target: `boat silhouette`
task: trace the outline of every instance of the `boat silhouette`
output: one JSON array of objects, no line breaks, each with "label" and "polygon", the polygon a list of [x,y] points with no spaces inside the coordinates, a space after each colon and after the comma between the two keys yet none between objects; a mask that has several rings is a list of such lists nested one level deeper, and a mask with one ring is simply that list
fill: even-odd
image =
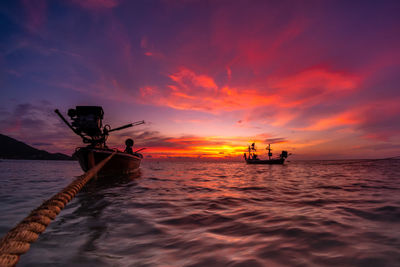
[{"label": "boat silhouette", "polygon": [[[107,124],[103,126],[102,122],[104,114],[102,107],[98,106],[76,106],[76,109],[68,109],[68,115],[72,121],[70,124],[58,110],[55,111],[67,126],[76,134],[82,138],[83,143],[88,145],[81,147],[77,147],[73,156],[73,157],[77,158],[83,171],[87,171],[109,156],[117,150],[111,149],[105,144],[110,132],[121,130],[138,125],[144,124],[144,121],[139,121],[111,129],[111,127]],[[145,148],[134,151],[132,149],[134,142],[130,138],[125,141],[126,147],[124,152],[118,150],[115,154],[98,173],[99,176],[105,176],[119,174],[127,174],[135,172],[139,169],[143,154],[137,153]]]},{"label": "boat silhouette", "polygon": [[269,143],[266,149],[267,151],[268,149],[268,159],[260,159],[256,153],[256,150],[255,143],[252,143],[252,144],[248,146],[248,154],[244,153],[244,158],[247,164],[284,164],[285,160],[290,154],[289,155],[287,151],[282,151],[278,158],[272,158],[271,147]]}]

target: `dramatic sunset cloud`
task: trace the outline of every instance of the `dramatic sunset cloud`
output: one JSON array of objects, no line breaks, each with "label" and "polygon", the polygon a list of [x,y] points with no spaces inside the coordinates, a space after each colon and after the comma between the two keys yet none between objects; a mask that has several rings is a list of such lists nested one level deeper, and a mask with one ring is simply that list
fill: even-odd
[{"label": "dramatic sunset cloud", "polygon": [[399,154],[400,140],[400,33],[399,2],[331,1],[161,1],[96,0],[82,1],[17,0],[0,4],[0,15],[2,31],[0,39],[0,107],[0,132],[49,151],[71,153],[81,142],[55,116],[53,111],[56,107],[64,112],[77,105],[102,105],[105,111],[105,122],[113,126],[144,119],[148,124],[110,136],[109,145],[122,148],[125,137],[134,136],[136,148],[146,147],[146,155],[153,158],[179,157],[239,159],[250,143],[255,142],[263,152],[267,143],[273,143],[274,153],[282,149],[293,151],[293,158],[359,158],[395,156]]},{"label": "dramatic sunset cloud", "polygon": [[178,109],[189,110],[196,110],[208,112],[228,111],[248,108],[250,105],[256,107],[271,104],[274,99],[274,96],[263,95],[255,90],[249,89],[243,89],[241,90],[225,86],[220,88],[216,85],[213,78],[205,75],[197,75],[193,72],[187,69],[182,70],[169,76],[173,83],[165,88],[146,87],[141,89],[141,94],[143,101],[152,101],[155,105],[166,106]]}]

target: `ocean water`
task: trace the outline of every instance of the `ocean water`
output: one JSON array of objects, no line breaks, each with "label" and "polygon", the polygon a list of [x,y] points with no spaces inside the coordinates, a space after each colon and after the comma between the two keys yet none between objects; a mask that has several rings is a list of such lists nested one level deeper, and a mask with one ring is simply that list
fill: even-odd
[{"label": "ocean water", "polygon": [[[22,256],[18,266],[259,266],[400,266],[400,160],[382,160],[375,161],[292,161],[282,166],[252,166],[240,162],[224,163],[143,161],[140,173],[134,176],[118,178],[111,182],[99,182],[90,184],[73,199],[32,246],[29,252]],[[72,181],[81,172],[77,162],[47,161],[22,161],[2,160],[0,164],[0,236],[4,234],[36,207]]]}]

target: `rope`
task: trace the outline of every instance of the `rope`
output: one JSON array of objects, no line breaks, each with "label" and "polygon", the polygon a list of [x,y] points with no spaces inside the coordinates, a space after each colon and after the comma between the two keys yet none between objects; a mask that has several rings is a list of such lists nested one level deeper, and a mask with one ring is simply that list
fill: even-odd
[{"label": "rope", "polygon": [[20,258],[20,255],[25,253],[30,249],[30,244],[36,241],[38,237],[56,217],[68,202],[72,200],[75,196],[100,170],[116,153],[116,151],[84,174],[80,176],[69,185],[48,200],[44,201],[42,205],[35,209],[15,227],[8,232],[0,241],[0,267],[15,266]]}]

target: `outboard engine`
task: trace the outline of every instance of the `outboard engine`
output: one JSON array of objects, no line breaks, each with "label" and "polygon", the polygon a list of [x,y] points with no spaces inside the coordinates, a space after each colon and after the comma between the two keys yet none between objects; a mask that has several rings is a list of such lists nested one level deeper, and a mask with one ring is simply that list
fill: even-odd
[{"label": "outboard engine", "polygon": [[72,121],[71,125],[73,126],[78,133],[82,133],[87,135],[95,139],[101,138],[102,134],[102,121],[104,114],[102,107],[96,106],[77,106],[76,109],[68,109],[68,115]]}]

